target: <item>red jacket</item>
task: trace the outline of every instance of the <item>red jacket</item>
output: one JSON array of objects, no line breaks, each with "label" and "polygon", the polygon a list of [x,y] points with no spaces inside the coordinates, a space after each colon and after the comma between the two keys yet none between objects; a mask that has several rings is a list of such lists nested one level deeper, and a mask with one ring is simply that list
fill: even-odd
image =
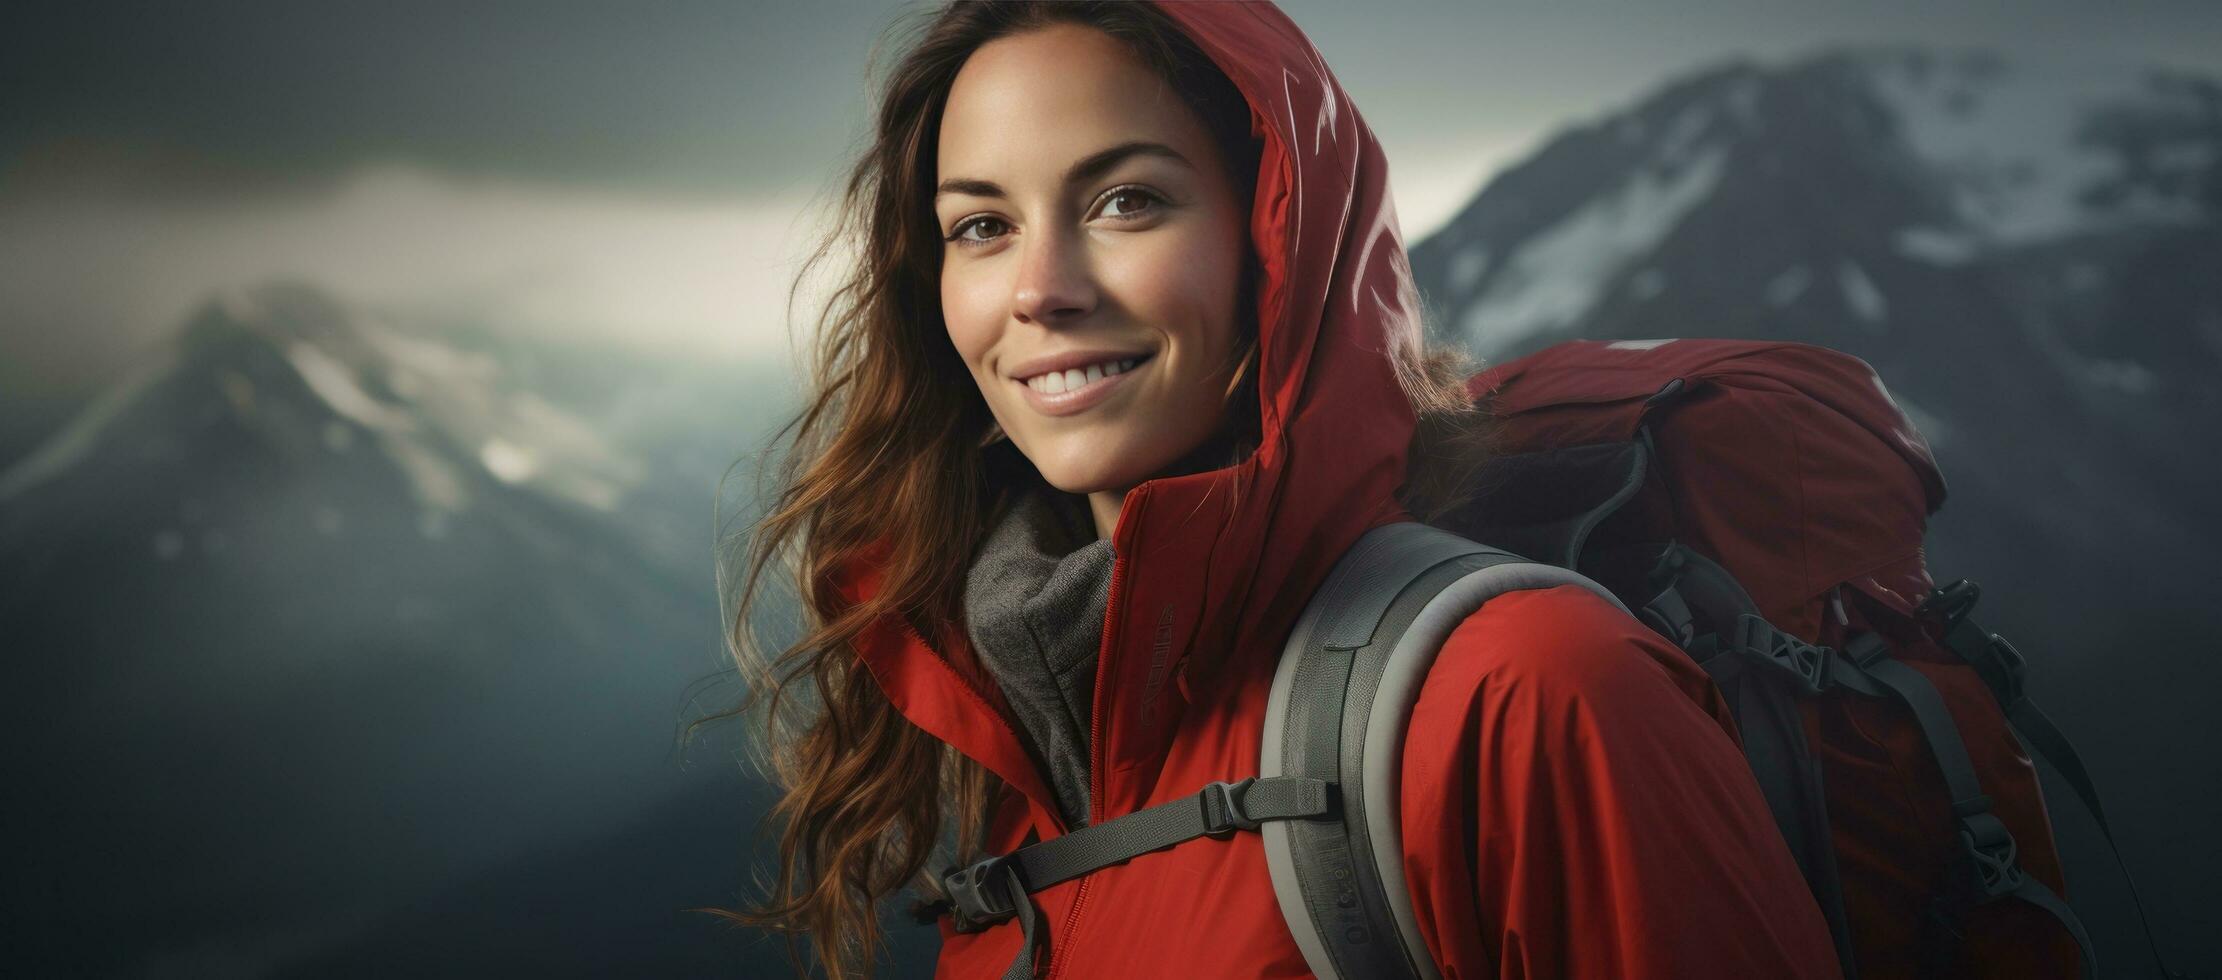
[{"label": "red jacket", "polygon": [[[1274,665],[1297,614],[1338,557],[1368,528],[1408,517],[1395,502],[1415,419],[1383,351],[1419,341],[1419,310],[1376,139],[1299,29],[1270,4],[1196,3],[1164,6],[1249,98],[1263,149],[1251,228],[1264,272],[1258,288],[1262,443],[1248,461],[1228,469],[1146,482],[1127,495],[1112,546],[1117,554],[1094,690],[1089,818],[1096,823],[1258,772],[1262,720]],[[1673,646],[1595,596],[1567,587],[1500,597],[1455,630],[1420,692],[1403,755],[1402,817],[1407,873],[1422,930],[1447,977],[1784,977],[1836,975],[1828,933],[1738,751],[1726,709],[1703,672]],[[1308,976],[1275,901],[1259,834],[1194,840],[1034,893],[1047,925],[1049,977]],[[1012,788],[989,829],[996,854],[1067,830],[958,628],[930,646],[893,618],[862,637],[859,654],[896,707],[913,723],[985,765]],[[1019,951],[1017,922],[957,935],[944,921],[939,976],[997,977]],[[867,595],[877,582],[869,561],[835,573],[848,595]]]}]

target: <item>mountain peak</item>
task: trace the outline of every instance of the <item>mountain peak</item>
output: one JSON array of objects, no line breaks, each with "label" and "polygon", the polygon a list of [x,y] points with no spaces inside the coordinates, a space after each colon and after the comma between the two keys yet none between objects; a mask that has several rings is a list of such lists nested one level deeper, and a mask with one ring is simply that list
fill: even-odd
[{"label": "mountain peak", "polygon": [[133,373],[41,449],[0,476],[0,500],[59,476],[99,449],[119,418],[130,416],[141,433],[160,431],[163,445],[192,445],[194,430],[225,416],[279,456],[301,465],[366,444],[390,459],[435,527],[491,487],[508,485],[600,511],[610,511],[644,476],[642,463],[612,447],[592,426],[525,389],[493,354],[465,350],[347,303],[310,283],[279,281],[225,290],[188,317],[171,349]]},{"label": "mountain peak", "polygon": [[353,311],[328,292],[308,283],[295,280],[280,280],[226,289],[209,298],[187,321],[180,338],[188,349],[200,343],[226,343],[243,334],[274,343],[296,340],[318,343],[346,342],[355,332]]},{"label": "mountain peak", "polygon": [[[1528,159],[1501,172],[1451,223],[1412,249],[1413,271],[1444,329],[1487,357],[1512,356],[1570,336],[1649,336],[1662,315],[1678,319],[1667,331],[1779,336],[1795,322],[1829,328],[1808,335],[1817,342],[1856,347],[1897,335],[1918,305],[1891,300],[1927,277],[2089,239],[2205,232],[2222,206],[2222,87],[2214,79],[2128,65],[2011,57],[1986,49],[1874,44],[1828,48],[1786,64],[1761,66],[1740,58],[1681,76],[1622,111],[1560,134]],[[2077,280],[2108,275],[2100,261]]]}]

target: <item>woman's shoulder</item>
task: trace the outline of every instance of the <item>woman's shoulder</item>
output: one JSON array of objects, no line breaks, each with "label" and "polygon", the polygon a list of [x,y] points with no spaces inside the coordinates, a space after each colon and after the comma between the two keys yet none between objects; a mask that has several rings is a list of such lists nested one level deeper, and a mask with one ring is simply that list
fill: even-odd
[{"label": "woman's shoulder", "polygon": [[1438,960],[1533,976],[1797,976],[1833,972],[1827,932],[1785,847],[1754,844],[1775,834],[1773,820],[1735,740],[1726,705],[1704,671],[1672,643],[1579,584],[1498,595],[1454,628],[1424,682],[1407,729],[1399,796],[1406,874],[1423,934]]},{"label": "woman's shoulder", "polygon": [[1423,686],[1407,732],[1399,792],[1404,867],[1421,930],[1437,960],[1485,972],[1539,976],[1803,976],[1834,972],[1826,929],[1785,846],[1760,844],[1777,832],[1734,738],[1725,708],[1705,673],[1674,645],[1580,585],[1508,593],[1492,599],[1453,630]]},{"label": "woman's shoulder", "polygon": [[1547,709],[1528,716],[1536,722],[1571,721],[1579,717],[1697,711],[1716,719],[1726,717],[1725,707],[1707,675],[1677,647],[1604,598],[1577,584],[1508,592],[1491,599],[1452,630],[1421,688],[1421,704],[1435,711],[1464,708],[1458,713],[1503,712],[1514,707]]}]

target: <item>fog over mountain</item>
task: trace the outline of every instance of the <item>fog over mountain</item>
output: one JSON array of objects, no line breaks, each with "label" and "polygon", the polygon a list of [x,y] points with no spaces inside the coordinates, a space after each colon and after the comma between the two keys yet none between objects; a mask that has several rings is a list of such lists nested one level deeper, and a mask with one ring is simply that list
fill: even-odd
[{"label": "fog over mountain", "polygon": [[[42,842],[6,876],[16,962],[148,975],[257,975],[350,949],[307,973],[474,972],[465,965],[655,965],[709,973],[746,945],[687,906],[734,904],[758,789],[741,779],[730,734],[680,750],[679,725],[733,694],[710,684],[711,701],[688,704],[688,688],[724,668],[711,574],[711,489],[784,394],[784,379],[737,377],[613,352],[506,347],[486,336],[416,334],[300,284],[228,291],[187,323],[175,343],[0,478],[0,629],[19,653],[5,694],[10,783],[36,806],[6,808],[10,840]],[[444,897],[524,863],[532,885],[464,904]]]}]

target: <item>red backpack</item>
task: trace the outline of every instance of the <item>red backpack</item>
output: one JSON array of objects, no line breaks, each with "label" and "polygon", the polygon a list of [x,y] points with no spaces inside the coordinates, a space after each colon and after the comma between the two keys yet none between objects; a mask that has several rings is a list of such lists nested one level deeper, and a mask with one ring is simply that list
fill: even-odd
[{"label": "red backpack", "polygon": [[1734,709],[1747,759],[1832,928],[1847,976],[2061,976],[2093,963],[2085,931],[2061,898],[2065,883],[2037,774],[2012,729],[2052,760],[2100,812],[2074,751],[2022,692],[2022,659],[2012,646],[1969,621],[1977,587],[1964,580],[1936,589],[1923,562],[1923,528],[1947,492],[1928,445],[1866,362],[1825,348],[1778,342],[1667,340],[1564,343],[1482,373],[1471,386],[1502,421],[1502,443],[1483,495],[1442,526],[1472,539],[1581,572],[1614,592],[1646,623],[1680,644],[1713,675]]}]

